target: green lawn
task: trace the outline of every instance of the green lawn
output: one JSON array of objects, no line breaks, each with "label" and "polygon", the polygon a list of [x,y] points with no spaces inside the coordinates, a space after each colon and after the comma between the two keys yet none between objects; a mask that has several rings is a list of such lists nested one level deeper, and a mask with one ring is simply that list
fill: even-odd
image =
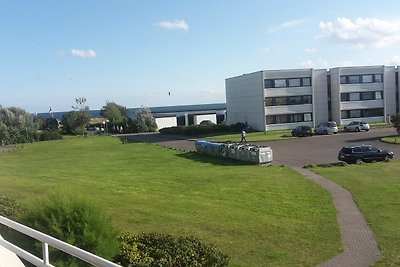
[{"label": "green lawn", "polygon": [[231,266],[314,266],[332,257],[341,252],[341,243],[336,218],[336,212],[332,205],[330,196],[324,190],[287,167],[248,165],[236,161],[179,151],[142,143],[123,144],[115,137],[98,137],[66,139],[57,141],[29,144],[13,152],[0,154],[0,194],[13,198],[28,208],[49,193],[60,189],[93,197],[113,217],[113,222],[121,231],[142,232],[158,232],[179,235],[193,235],[215,245],[222,251],[231,257]]},{"label": "green lawn", "polygon": [[390,136],[381,138],[381,141],[388,143],[396,144],[400,144],[400,135],[396,135],[398,136]]},{"label": "green lawn", "polygon": [[318,168],[313,168],[312,170],[341,185],[351,192],[358,206],[373,230],[377,238],[380,249],[383,255],[381,260],[375,266],[400,266],[400,178],[399,174],[400,170],[400,161],[391,161],[389,162],[382,162],[370,164],[351,165],[344,167]]},{"label": "green lawn", "polygon": [[[275,131],[257,132],[251,132],[246,134],[246,136],[247,142],[268,141],[281,140],[290,138],[294,138],[296,137],[291,137],[291,130],[273,130]],[[241,138],[241,134],[240,132],[238,133],[223,134],[213,135],[206,135],[198,136],[198,138],[203,138],[210,141],[217,142],[240,142]]]}]

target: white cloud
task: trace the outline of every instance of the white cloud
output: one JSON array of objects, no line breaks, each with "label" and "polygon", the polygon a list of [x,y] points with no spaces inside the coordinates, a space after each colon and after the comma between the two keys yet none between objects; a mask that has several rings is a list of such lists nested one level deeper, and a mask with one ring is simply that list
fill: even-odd
[{"label": "white cloud", "polygon": [[393,57],[392,58],[388,63],[390,64],[388,65],[400,65],[400,56],[398,55]]},{"label": "white cloud", "polygon": [[269,33],[273,33],[282,30],[295,27],[299,25],[304,23],[304,19],[299,19],[297,20],[293,20],[284,22],[277,26],[273,26],[268,29],[267,32]]},{"label": "white cloud", "polygon": [[306,48],[303,50],[307,53],[313,53],[317,52],[317,49],[315,48]]},{"label": "white cloud", "polygon": [[300,61],[300,66],[304,68],[328,68],[328,62],[324,59],[320,57],[315,60],[308,59]]},{"label": "white cloud", "polygon": [[368,46],[379,48],[386,47],[400,42],[400,21],[396,21],[382,20],[374,18],[358,18],[353,21],[350,18],[338,17],[334,23],[321,21],[319,25],[320,29],[322,32],[318,39],[330,41],[336,43],[343,43],[350,44],[355,48],[361,49]]},{"label": "white cloud", "polygon": [[83,58],[95,58],[97,57],[97,53],[93,50],[85,50],[75,49],[71,49],[70,51],[70,55]]},{"label": "white cloud", "polygon": [[183,20],[177,20],[173,21],[162,21],[154,24],[155,26],[160,27],[164,29],[171,30],[183,30],[187,31],[189,28],[188,24]]},{"label": "white cloud", "polygon": [[261,52],[266,53],[266,54],[270,52],[270,48],[265,47],[261,49]]}]

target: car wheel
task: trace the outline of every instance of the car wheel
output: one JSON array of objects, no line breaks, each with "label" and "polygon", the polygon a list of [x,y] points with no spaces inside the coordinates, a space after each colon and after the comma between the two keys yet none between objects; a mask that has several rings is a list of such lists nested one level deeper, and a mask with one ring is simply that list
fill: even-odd
[{"label": "car wheel", "polygon": [[357,126],[356,131],[359,132],[360,132],[360,130]]},{"label": "car wheel", "polygon": [[348,131],[347,127],[344,127],[344,131],[347,132]]},{"label": "car wheel", "polygon": [[328,134],[327,130],[324,130],[324,134],[327,135]]},{"label": "car wheel", "polygon": [[384,161],[388,161],[389,160],[389,156],[387,155],[385,155],[383,159]]},{"label": "car wheel", "polygon": [[360,164],[362,161],[362,159],[361,158],[357,158],[355,161],[356,164]]}]

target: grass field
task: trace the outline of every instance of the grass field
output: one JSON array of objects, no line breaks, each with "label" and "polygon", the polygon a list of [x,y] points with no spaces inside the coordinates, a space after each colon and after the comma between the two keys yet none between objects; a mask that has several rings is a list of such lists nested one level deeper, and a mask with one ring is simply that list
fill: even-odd
[{"label": "grass field", "polygon": [[392,161],[388,162],[382,162],[370,164],[365,164],[351,165],[344,167],[318,168],[311,169],[348,189],[352,194],[358,206],[373,230],[377,238],[380,249],[382,253],[382,259],[375,266],[400,266],[400,178],[399,174],[400,170],[400,161]]},{"label": "grass field", "polygon": [[29,144],[13,152],[0,154],[0,194],[13,198],[28,208],[49,193],[58,190],[68,191],[74,194],[82,194],[94,198],[113,217],[113,222],[118,229],[135,233],[146,232],[157,232],[178,235],[193,235],[215,245],[222,251],[231,257],[231,266],[314,266],[332,257],[341,252],[341,245],[335,212],[329,195],[322,189],[287,167],[271,166],[245,165],[237,161],[217,158],[140,143],[122,144],[116,137],[99,137],[64,139],[65,140]]},{"label": "grass field", "polygon": [[[291,137],[291,130],[273,130],[275,131],[257,132],[250,132],[246,134],[246,138],[248,142],[267,141],[281,140],[290,138],[294,138],[296,137]],[[238,133],[225,134],[213,135],[206,135],[198,136],[198,138],[203,138],[210,141],[217,142],[240,142],[241,138],[241,134],[240,132]]]},{"label": "grass field", "polygon": [[400,144],[400,136],[398,135],[396,136],[390,136],[381,138],[381,141],[388,143],[396,144]]}]

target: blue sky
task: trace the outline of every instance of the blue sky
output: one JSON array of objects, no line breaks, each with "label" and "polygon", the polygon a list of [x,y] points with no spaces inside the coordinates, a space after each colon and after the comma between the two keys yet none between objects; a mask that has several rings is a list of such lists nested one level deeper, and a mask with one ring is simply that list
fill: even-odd
[{"label": "blue sky", "polygon": [[183,0],[179,1],[157,0],[142,1],[136,0],[56,0],[0,0],[0,103],[3,107],[18,106],[29,112],[47,112],[51,106],[54,111],[69,111],[78,97],[85,97],[90,109],[100,109],[108,100],[127,107],[178,105],[225,102],[225,79],[231,77],[264,69],[327,68],[342,66],[375,65],[400,65],[400,0],[313,1],[221,0]]}]

